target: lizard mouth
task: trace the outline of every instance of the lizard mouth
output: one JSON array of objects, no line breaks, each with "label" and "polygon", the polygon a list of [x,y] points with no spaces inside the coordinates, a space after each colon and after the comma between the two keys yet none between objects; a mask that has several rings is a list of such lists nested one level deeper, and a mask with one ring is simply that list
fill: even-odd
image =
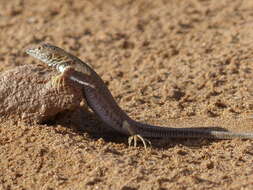
[{"label": "lizard mouth", "polygon": [[35,56],[36,52],[34,49],[28,49],[27,48],[26,53],[32,56]]},{"label": "lizard mouth", "polygon": [[26,49],[26,53],[34,57],[37,57],[41,59],[41,54],[36,50],[38,49],[31,48],[30,49]]},{"label": "lizard mouth", "polygon": [[48,60],[47,56],[42,53],[36,49],[30,48],[32,49],[28,49],[27,48],[26,53],[38,59],[43,62],[47,63],[48,65]]}]

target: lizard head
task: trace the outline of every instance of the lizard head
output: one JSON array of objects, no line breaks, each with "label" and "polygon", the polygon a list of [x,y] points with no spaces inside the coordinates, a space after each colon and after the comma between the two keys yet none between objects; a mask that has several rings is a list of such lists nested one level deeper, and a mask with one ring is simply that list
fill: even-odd
[{"label": "lizard head", "polygon": [[36,47],[27,49],[26,52],[28,54],[36,58],[49,65],[50,66],[56,66],[60,64],[61,63],[68,61],[70,55],[62,49],[60,48],[47,43],[42,43],[44,44],[41,44]]}]

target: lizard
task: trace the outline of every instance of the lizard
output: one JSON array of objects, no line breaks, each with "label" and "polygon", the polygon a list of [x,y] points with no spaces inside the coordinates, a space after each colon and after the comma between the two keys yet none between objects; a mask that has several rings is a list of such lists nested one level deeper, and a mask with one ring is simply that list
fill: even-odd
[{"label": "lizard", "polygon": [[137,140],[141,140],[146,150],[146,142],[151,143],[147,138],[196,138],[219,139],[231,139],[236,138],[249,139],[253,139],[253,133],[238,133],[229,131],[209,130],[189,128],[179,128],[155,126],[136,121],[129,117],[120,107],[115,100],[104,82],[101,78],[89,65],[73,55],[67,52],[63,49],[48,43],[42,43],[33,48],[26,49],[26,53],[41,61],[47,65],[56,69],[60,74],[53,79],[54,84],[58,86],[64,83],[65,80],[70,79],[73,83],[73,85],[79,85],[82,91],[84,97],[88,105],[92,110],[106,125],[123,134],[129,136],[128,141],[129,146],[133,145],[136,146]]}]

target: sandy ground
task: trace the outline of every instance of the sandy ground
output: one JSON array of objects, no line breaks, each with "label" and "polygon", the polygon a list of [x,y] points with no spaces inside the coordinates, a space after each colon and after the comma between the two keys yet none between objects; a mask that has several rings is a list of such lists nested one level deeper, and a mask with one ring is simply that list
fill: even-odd
[{"label": "sandy ground", "polygon": [[[24,53],[25,47],[42,42],[50,42],[69,51],[90,63],[106,82],[117,101],[128,114],[136,120],[159,125],[181,127],[218,127],[235,131],[253,131],[253,82],[252,78],[253,66],[253,0],[224,0],[220,1],[212,0],[160,0],[154,1],[140,0],[136,1],[128,0],[103,1],[61,0],[57,1],[45,0],[0,0],[0,72],[20,66],[39,62]],[[105,129],[105,125],[92,113],[87,113],[78,121],[67,115],[59,115],[53,120],[44,124],[32,125],[10,120],[0,124],[0,189],[120,189],[125,190],[148,189],[253,189],[253,140],[230,140],[214,141],[201,139],[197,140],[184,139],[180,140],[152,140],[153,146],[146,151],[141,145],[136,148],[128,147],[127,138]]]}]

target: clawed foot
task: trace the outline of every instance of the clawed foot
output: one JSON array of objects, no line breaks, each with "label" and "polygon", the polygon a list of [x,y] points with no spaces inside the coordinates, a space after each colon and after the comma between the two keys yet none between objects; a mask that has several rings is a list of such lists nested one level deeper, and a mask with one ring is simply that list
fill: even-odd
[{"label": "clawed foot", "polygon": [[52,77],[51,82],[52,80],[52,84],[55,88],[56,87],[57,92],[59,92],[62,85],[64,88],[65,84],[65,78],[63,74],[59,74],[61,75],[58,75],[54,77]]},{"label": "clawed foot", "polygon": [[152,143],[148,140],[139,135],[132,135],[134,136],[130,136],[128,139],[128,143],[130,147],[132,144],[132,140],[133,142],[133,146],[136,147],[137,146],[137,142],[138,140],[142,141],[143,144],[145,149],[147,149],[146,141],[150,146],[151,144]]},{"label": "clawed foot", "polygon": [[151,142],[148,140],[144,138],[140,135],[136,134],[136,133],[139,133],[134,130],[135,128],[129,124],[129,122],[125,120],[124,122],[123,120],[122,127],[123,129],[128,131],[128,133],[132,135],[132,137],[131,135],[128,139],[128,143],[130,147],[132,144],[132,140],[133,142],[133,146],[135,147],[137,146],[137,142],[138,140],[142,141],[143,144],[146,151],[147,147],[146,142],[150,145],[151,145]]},{"label": "clawed foot", "polygon": [[54,77],[52,77],[52,84],[55,88],[56,86],[57,92],[59,92],[61,87],[65,87],[66,85],[66,78],[68,78],[70,76],[74,69],[71,67],[65,67],[62,73]]}]

